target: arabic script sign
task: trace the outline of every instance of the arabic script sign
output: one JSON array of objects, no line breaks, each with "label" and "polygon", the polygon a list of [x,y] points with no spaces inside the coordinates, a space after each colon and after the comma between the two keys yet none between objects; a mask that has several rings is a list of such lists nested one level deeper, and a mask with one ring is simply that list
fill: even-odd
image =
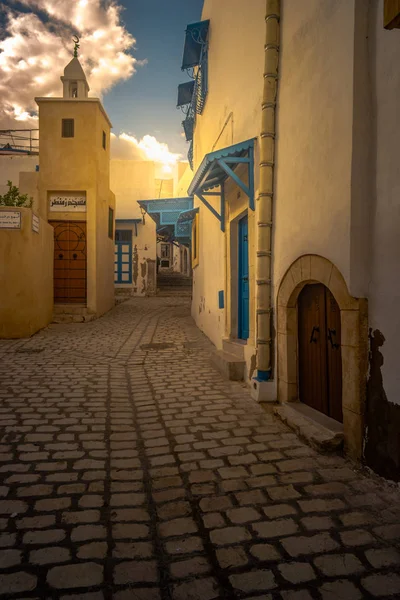
[{"label": "arabic script sign", "polygon": [[86,212],[86,193],[78,192],[80,193],[69,192],[71,193],[51,193],[49,196],[49,207],[50,211],[66,212]]},{"label": "arabic script sign", "polygon": [[21,229],[21,211],[0,211],[0,229]]}]

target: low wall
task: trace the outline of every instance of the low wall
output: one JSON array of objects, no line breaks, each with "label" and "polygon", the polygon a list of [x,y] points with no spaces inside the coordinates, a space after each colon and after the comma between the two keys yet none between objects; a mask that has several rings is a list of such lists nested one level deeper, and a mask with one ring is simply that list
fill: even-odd
[{"label": "low wall", "polygon": [[50,323],[52,319],[53,304],[53,228],[43,219],[33,214],[30,208],[0,207],[0,338],[18,338],[30,336]]}]

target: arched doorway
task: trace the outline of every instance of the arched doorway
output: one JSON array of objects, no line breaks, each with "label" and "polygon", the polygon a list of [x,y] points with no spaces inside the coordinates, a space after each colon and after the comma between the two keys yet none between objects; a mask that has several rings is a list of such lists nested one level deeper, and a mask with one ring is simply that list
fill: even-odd
[{"label": "arched doorway", "polygon": [[[280,283],[277,298],[277,355],[278,377],[278,400],[282,403],[302,400],[299,378],[300,371],[299,322],[299,297],[306,286],[321,285],[330,292],[338,306],[340,317],[340,329],[331,325],[327,329],[336,329],[336,336],[331,331],[332,343],[340,345],[342,374],[332,380],[341,385],[341,393],[345,444],[348,452],[356,458],[361,457],[362,452],[364,427],[363,420],[365,401],[366,378],[368,363],[368,336],[367,303],[365,299],[352,297],[349,293],[345,280],[335,265],[323,257],[316,255],[302,255],[290,266]],[[312,330],[314,323],[305,338],[307,344],[315,346],[315,342],[310,342]],[[340,340],[337,338],[340,330]],[[332,344],[328,338],[327,343]]]},{"label": "arched doorway", "polygon": [[299,360],[299,397],[300,401],[338,421],[343,423],[342,398],[342,373],[340,309],[333,295],[324,284],[315,283],[305,285],[299,295],[298,300],[298,338]]}]

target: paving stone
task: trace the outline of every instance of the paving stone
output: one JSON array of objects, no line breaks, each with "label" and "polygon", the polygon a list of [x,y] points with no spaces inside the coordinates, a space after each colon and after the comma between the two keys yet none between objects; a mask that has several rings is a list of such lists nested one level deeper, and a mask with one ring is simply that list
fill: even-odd
[{"label": "paving stone", "polygon": [[369,563],[375,568],[381,568],[388,567],[396,565],[400,565],[400,553],[396,548],[387,548],[371,549],[365,551],[365,555]]},{"label": "paving stone", "polygon": [[290,537],[282,540],[282,544],[287,552],[294,557],[310,554],[315,554],[329,551],[337,549],[339,545],[328,533],[322,533],[307,537],[302,536],[294,537]]},{"label": "paving stone", "polygon": [[226,528],[217,529],[210,532],[210,538],[213,544],[220,545],[225,545],[239,543],[251,539],[251,535],[247,529],[243,527],[224,527]]},{"label": "paving stone", "polygon": [[37,581],[36,576],[23,571],[19,571],[8,574],[0,574],[0,594],[5,589],[7,596],[18,593],[29,592],[35,589]]},{"label": "paving stone", "polygon": [[57,546],[55,547],[49,547],[43,548],[36,550],[31,551],[29,557],[30,562],[34,564],[42,565],[49,564],[54,564],[67,562],[71,559],[69,549]]},{"label": "paving stone", "polygon": [[153,555],[153,546],[151,542],[139,542],[116,542],[113,551],[113,556],[116,558],[128,558],[132,559],[137,558],[151,558]]},{"label": "paving stone", "polygon": [[[113,600],[161,600],[161,596],[159,590],[155,588],[132,588],[128,587],[127,589],[116,592],[113,596]],[[103,600],[103,596],[102,596],[100,600]]]},{"label": "paving stone", "polygon": [[236,508],[228,510],[226,514],[228,518],[231,522],[236,524],[249,523],[259,520],[261,517],[260,513],[252,507],[245,507],[241,508]]},{"label": "paving stone", "polygon": [[216,598],[219,598],[218,585],[216,580],[212,578],[202,578],[176,585],[173,587],[173,600],[212,600]]},{"label": "paving stone", "polygon": [[168,554],[187,554],[195,552],[203,551],[203,544],[200,538],[196,536],[192,536],[187,538],[182,538],[174,541],[166,542],[165,547]]},{"label": "paving stone", "polygon": [[241,505],[250,505],[265,504],[267,501],[266,495],[262,491],[258,490],[253,490],[251,491],[246,491],[235,494],[237,502]]},{"label": "paving stone", "polygon": [[0,569],[2,570],[10,568],[15,566],[21,563],[21,551],[14,549],[5,549],[0,551]]},{"label": "paving stone", "polygon": [[259,543],[254,545],[250,548],[251,554],[255,557],[261,561],[273,561],[278,560],[281,556],[278,550],[274,546],[270,544]]},{"label": "paving stone", "polygon": [[373,531],[377,536],[386,540],[395,540],[400,539],[400,523],[398,524],[385,525],[374,528]]},{"label": "paving stone", "polygon": [[323,600],[359,600],[365,597],[364,596],[354,583],[346,580],[335,580],[337,581],[327,582],[318,589],[321,595]]},{"label": "paving stone", "polygon": [[285,591],[281,591],[281,594],[282,600],[313,600],[311,595],[309,591],[304,589],[302,590],[296,590],[298,591],[291,590]]},{"label": "paving stone", "polygon": [[156,561],[150,561],[144,560],[139,562],[135,561],[126,561],[119,564],[114,567],[114,576],[113,574],[114,583],[119,584],[155,583],[158,581],[158,570]]},{"label": "paving stone", "polygon": [[283,518],[270,521],[265,521],[257,523],[253,523],[252,526],[258,537],[266,538],[267,539],[271,538],[284,536],[294,534],[298,529],[298,525],[293,519],[289,518]]},{"label": "paving stone", "polygon": [[313,531],[319,531],[331,529],[335,527],[333,520],[329,517],[325,516],[313,516],[309,517],[304,517],[301,521],[302,525],[308,530]]},{"label": "paving stone", "polygon": [[24,534],[23,539],[23,544],[31,544],[50,545],[62,541],[65,537],[65,532],[60,529],[56,529],[52,530],[44,530],[28,532]]},{"label": "paving stone", "polygon": [[179,518],[159,524],[159,532],[162,537],[168,537],[182,535],[186,535],[197,531],[197,527],[193,519],[189,518]]},{"label": "paving stone", "polygon": [[77,553],[78,558],[83,559],[105,559],[107,552],[107,542],[93,542],[88,544],[83,545],[78,548]]},{"label": "paving stone", "polygon": [[240,574],[232,575],[229,579],[233,588],[236,590],[247,593],[257,591],[263,591],[276,588],[277,586],[273,573],[268,570],[253,570],[249,572]]},{"label": "paving stone", "polygon": [[376,540],[369,532],[361,529],[355,529],[357,530],[344,531],[340,533],[340,537],[343,545],[348,546],[361,546],[365,545],[374,544]]},{"label": "paving stone", "polygon": [[400,575],[393,573],[389,573],[387,574],[376,574],[370,575],[361,580],[361,584],[368,592],[377,597],[397,595],[400,594]]},{"label": "paving stone", "polygon": [[346,554],[334,554],[322,556],[315,558],[314,561],[315,566],[325,575],[330,576],[337,576],[350,575],[362,572],[366,569],[355,555],[348,553]]},{"label": "paving stone", "polygon": [[316,578],[316,575],[311,565],[307,563],[294,562],[292,563],[285,563],[277,566],[278,568],[284,578],[291,583],[298,584],[306,582]]},{"label": "paving stone", "polygon": [[58,589],[89,587],[95,585],[99,585],[103,580],[103,570],[102,566],[92,562],[80,563],[82,564],[65,565],[51,568],[48,572],[47,577],[47,583],[52,587]]},{"label": "paving stone", "polygon": [[97,539],[102,539],[106,537],[106,530],[104,526],[100,525],[81,525],[74,528],[71,533],[71,539],[73,542],[82,541],[87,541]]},{"label": "paving stone", "polygon": [[204,512],[219,511],[228,509],[232,507],[232,501],[226,496],[213,496],[215,497],[205,498],[200,501],[200,509]]},{"label": "paving stone", "polygon": [[41,512],[41,511],[46,512],[51,512],[68,508],[71,504],[71,498],[65,497],[66,498],[44,499],[36,501],[35,506],[35,510]]},{"label": "paving stone", "polygon": [[201,556],[197,556],[186,560],[182,560],[178,562],[175,562],[170,565],[170,569],[172,577],[180,579],[199,575],[208,573],[212,569],[207,559]]},{"label": "paving stone", "polygon": [[221,548],[216,550],[216,554],[219,565],[224,569],[228,569],[232,568],[241,567],[248,564],[249,560],[244,549],[239,546],[232,546],[227,548]]}]

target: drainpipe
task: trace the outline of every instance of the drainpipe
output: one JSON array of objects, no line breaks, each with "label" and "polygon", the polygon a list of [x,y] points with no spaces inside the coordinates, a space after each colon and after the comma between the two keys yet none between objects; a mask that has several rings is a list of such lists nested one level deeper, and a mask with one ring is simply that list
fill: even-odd
[{"label": "drainpipe", "polygon": [[271,336],[272,324],[272,223],[273,213],[272,209],[274,173],[275,137],[275,112],[278,81],[280,0],[266,0],[266,33],[264,79],[262,106],[262,123],[260,145],[260,178],[258,200],[258,223],[256,271],[257,364],[257,380],[261,382],[269,380],[272,376],[272,340]]}]

